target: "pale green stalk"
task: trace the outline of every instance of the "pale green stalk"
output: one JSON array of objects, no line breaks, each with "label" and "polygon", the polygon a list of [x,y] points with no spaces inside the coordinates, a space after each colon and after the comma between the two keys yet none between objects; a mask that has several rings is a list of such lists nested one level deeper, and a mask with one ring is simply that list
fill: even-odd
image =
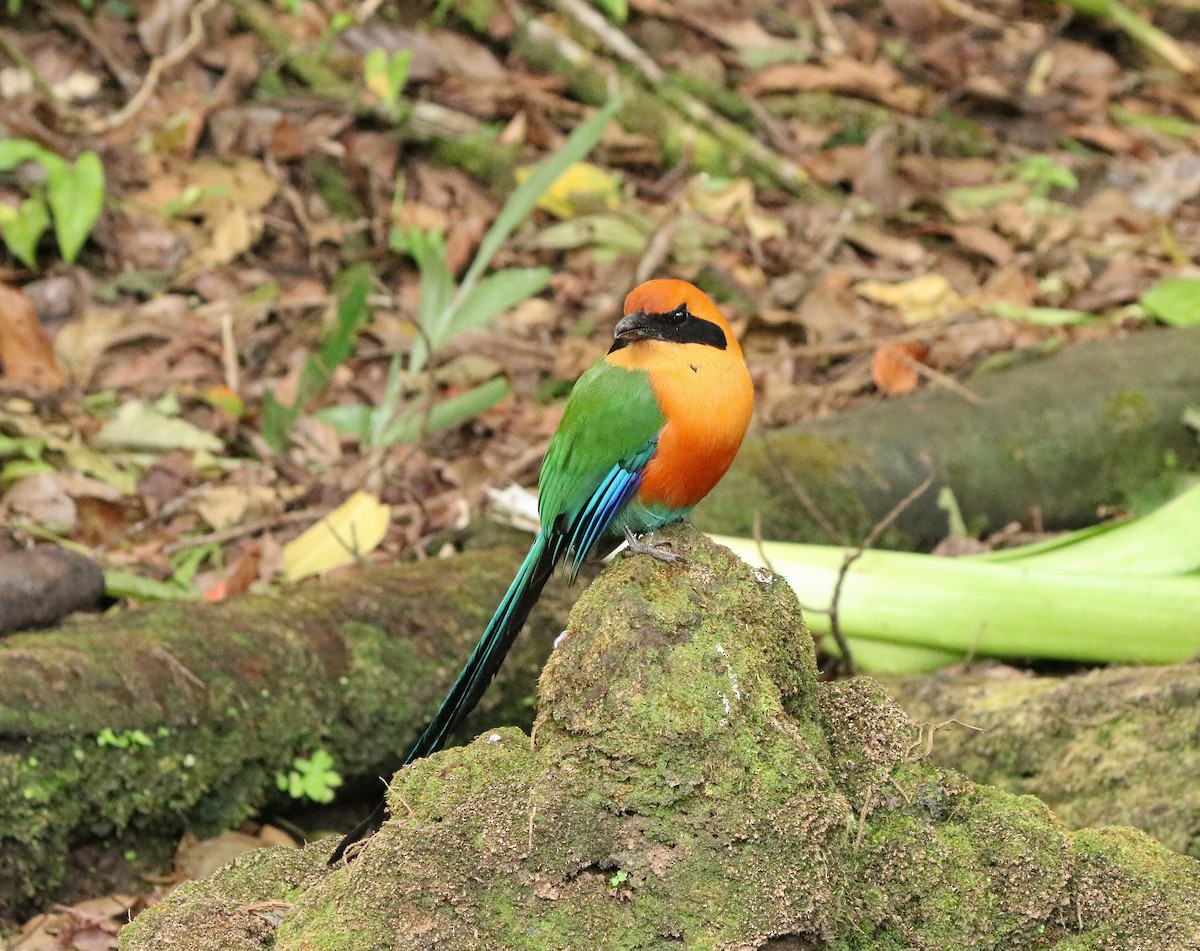
[{"label": "pale green stalk", "polygon": [[[1200,651],[1200,580],[1190,577],[1148,577],[1045,570],[1019,562],[997,563],[886,551],[866,551],[854,562],[843,584],[837,613],[844,635],[956,653],[1007,658],[1051,658],[1114,663],[1170,663],[1186,660]],[[817,612],[829,607],[839,572],[851,548],[767,542],[760,549],[772,568],[786,578],[807,610],[809,626],[816,634],[829,632],[829,616]],[[750,539],[716,538],[752,564],[763,564],[758,545]]]}]

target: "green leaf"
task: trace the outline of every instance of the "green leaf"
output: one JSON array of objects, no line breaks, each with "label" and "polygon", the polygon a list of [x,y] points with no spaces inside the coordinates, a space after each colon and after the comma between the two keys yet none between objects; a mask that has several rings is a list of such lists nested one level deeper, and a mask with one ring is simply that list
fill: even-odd
[{"label": "green leaf", "polygon": [[337,309],[334,330],[318,352],[306,357],[297,386],[296,398],[291,405],[285,405],[271,392],[266,393],[263,400],[262,433],[264,441],[278,454],[286,447],[294,421],[307,404],[323,391],[333,373],[352,353],[354,336],[370,314],[367,302],[372,272],[368,264],[359,264],[349,268],[338,277],[338,284],[345,288]]},{"label": "green leaf", "polygon": [[384,49],[377,47],[368,52],[364,59],[363,72],[366,86],[386,104],[395,105],[407,79],[412,58],[412,49],[399,50],[390,56]]},{"label": "green leaf", "polygon": [[361,264],[349,268],[338,281],[346,287],[337,309],[334,330],[319,351],[310,371],[308,360],[302,377],[308,377],[308,381],[303,381],[297,399],[299,409],[324,388],[332,374],[352,353],[354,336],[370,315],[367,300],[370,288],[371,272],[369,265]]},{"label": "green leaf", "polygon": [[167,416],[148,404],[135,400],[123,404],[114,416],[95,436],[94,445],[99,448],[130,448],[150,451],[201,450],[216,453],[224,451],[224,444],[217,436],[183,419]]},{"label": "green leaf", "polygon": [[36,250],[38,243],[50,224],[50,216],[45,202],[39,193],[24,200],[16,210],[4,205],[4,214],[0,216],[0,228],[5,244],[13,255],[28,267],[36,269]]},{"label": "green leaf", "polygon": [[595,214],[563,221],[547,227],[537,234],[531,243],[538,248],[565,250],[590,245],[597,245],[623,252],[636,253],[644,249],[648,241],[648,234],[644,222],[635,222],[625,215],[611,214]]},{"label": "green leaf", "polygon": [[264,440],[275,453],[282,453],[286,447],[291,428],[299,411],[293,406],[283,404],[275,397],[274,393],[269,391],[264,394],[262,416],[262,435]]},{"label": "green leaf", "polygon": [[19,139],[9,139],[0,142],[0,172],[6,172],[27,161],[37,161],[45,165],[46,157],[60,161],[57,156],[31,141]]},{"label": "green leaf", "polygon": [[410,373],[420,373],[427,362],[430,350],[437,351],[447,338],[446,329],[452,316],[449,308],[454,286],[453,277],[446,262],[443,234],[437,231],[423,231],[413,228],[402,233],[405,249],[417,264],[421,280],[421,296],[417,323],[423,335],[415,339],[409,355],[408,368]]},{"label": "green leaf", "polygon": [[132,597],[141,600],[165,601],[194,599],[197,595],[195,591],[182,588],[174,583],[160,581],[124,571],[110,570],[105,572],[106,593],[111,597],[116,598]]},{"label": "green leaf", "polygon": [[600,140],[606,126],[623,104],[619,98],[614,98],[603,108],[576,128],[558,151],[544,159],[512,193],[484,238],[460,286],[453,305],[455,310],[469,296],[503,243],[532,211],[541,197],[569,166],[583,159]]},{"label": "green leaf", "polygon": [[337,405],[323,408],[312,414],[316,419],[334,428],[340,435],[357,437],[362,442],[368,442],[373,407],[361,404]]},{"label": "green leaf", "polygon": [[1165,280],[1157,284],[1142,295],[1140,302],[1155,318],[1168,325],[1179,327],[1192,326],[1200,324],[1200,278],[1177,277]]},{"label": "green leaf", "polygon": [[1051,327],[1083,324],[1093,322],[1099,319],[1097,315],[1087,312],[1065,308],[1031,307],[1015,305],[999,302],[985,304],[982,309],[1001,317],[1022,322]]},{"label": "green leaf", "polygon": [[486,325],[497,316],[518,303],[538,293],[546,287],[552,274],[547,267],[513,268],[493,273],[481,280],[466,297],[454,313],[447,331],[450,337],[467,330],[476,329]]},{"label": "green leaf", "polygon": [[466,392],[436,404],[424,415],[412,411],[393,421],[380,435],[379,446],[389,446],[398,443],[411,443],[416,441],[424,434],[458,426],[476,417],[501,401],[509,393],[509,384],[505,377],[497,377]]},{"label": "green leaf", "polygon": [[63,257],[68,263],[73,262],[89,235],[103,205],[105,182],[103,166],[96,153],[88,151],[81,154],[73,166],[64,162],[45,163],[48,176],[48,197],[59,247]]},{"label": "green leaf", "polygon": [[592,0],[593,4],[601,10],[612,21],[619,24],[624,24],[628,16],[628,9],[626,0]]}]

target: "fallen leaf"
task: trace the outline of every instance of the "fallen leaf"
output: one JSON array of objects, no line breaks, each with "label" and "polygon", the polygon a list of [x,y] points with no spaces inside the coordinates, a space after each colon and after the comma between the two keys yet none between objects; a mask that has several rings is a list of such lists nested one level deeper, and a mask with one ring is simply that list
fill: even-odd
[{"label": "fallen leaf", "polygon": [[0,503],[11,513],[25,516],[39,526],[55,531],[70,531],[74,528],[77,512],[75,502],[57,479],[58,473],[37,473],[17,480],[0,499]]},{"label": "fallen leaf", "polygon": [[862,336],[868,331],[868,323],[865,312],[869,309],[858,300],[850,288],[851,276],[847,269],[835,268],[830,271],[820,283],[806,294],[795,314],[795,319],[804,327],[810,343],[825,344]]},{"label": "fallen leaf", "polygon": [[1189,277],[1177,277],[1164,280],[1147,291],[1140,299],[1141,304],[1157,319],[1166,324],[1179,327],[1200,325],[1200,279]]},{"label": "fallen leaf", "polygon": [[934,273],[894,283],[876,280],[863,281],[854,286],[855,293],[864,298],[894,307],[901,313],[906,323],[916,323],[953,315],[966,307],[963,299],[942,275]]},{"label": "fallen leaf", "polygon": [[139,401],[131,401],[121,405],[116,414],[95,436],[94,445],[99,448],[122,448],[158,452],[174,450],[205,450],[215,453],[223,452],[224,444],[218,437],[182,419],[168,416],[146,403]]},{"label": "fallen leaf", "polygon": [[[561,219],[567,219],[586,211],[594,211],[605,208],[614,209],[619,206],[620,190],[619,179],[612,173],[589,162],[576,162],[567,168],[541,197],[536,206]],[[517,169],[516,176],[518,182],[523,182],[533,170],[530,166]]]},{"label": "fallen leaf", "polygon": [[919,242],[886,234],[866,224],[858,224],[847,229],[845,237],[847,241],[875,256],[911,267],[921,264],[928,256],[927,251]]},{"label": "fallen leaf", "polygon": [[245,853],[263,848],[264,844],[258,837],[236,831],[227,831],[213,838],[195,842],[181,842],[176,858],[176,870],[187,879],[206,878],[218,869]]},{"label": "fallen leaf", "polygon": [[249,515],[260,515],[277,501],[277,494],[268,486],[224,485],[209,487],[201,492],[194,503],[195,510],[213,530],[220,530],[242,522]]},{"label": "fallen leaf", "polygon": [[988,258],[994,263],[1000,265],[1008,264],[1013,258],[1015,253],[1011,245],[993,231],[984,227],[972,225],[953,225],[946,229],[955,242],[964,250]]},{"label": "fallen leaf", "polygon": [[10,285],[0,282],[0,371],[5,379],[18,383],[24,383],[47,389],[55,389],[67,382],[58,365],[52,345],[39,325],[36,310],[24,292]]},{"label": "fallen leaf", "polygon": [[911,363],[922,359],[928,354],[928,346],[915,342],[877,347],[873,355],[871,365],[871,374],[872,380],[877,388],[888,395],[901,395],[914,391],[919,383],[919,374]]},{"label": "fallen leaf", "polygon": [[283,548],[283,566],[286,580],[294,581],[353,563],[376,548],[386,533],[390,518],[390,508],[369,494],[360,491],[355,493],[343,504]]},{"label": "fallen leaf", "polygon": [[847,93],[876,101],[902,112],[913,113],[920,109],[925,99],[925,92],[915,87],[904,85],[899,72],[887,61],[881,59],[869,64],[848,58],[833,58],[825,66],[803,63],[786,63],[770,67],[754,74],[742,84],[740,91],[745,95],[755,95],[767,92],[801,92],[824,91]]}]

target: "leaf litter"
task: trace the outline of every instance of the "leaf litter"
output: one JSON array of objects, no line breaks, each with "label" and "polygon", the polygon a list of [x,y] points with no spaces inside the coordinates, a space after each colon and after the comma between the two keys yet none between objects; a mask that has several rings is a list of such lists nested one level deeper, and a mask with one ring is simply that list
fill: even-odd
[{"label": "leaf litter", "polygon": [[[538,463],[573,378],[606,348],[623,293],[646,276],[680,274],[717,295],[741,335],[759,392],[759,422],[770,427],[954,381],[993,355],[1196,320],[1200,229],[1200,96],[1183,76],[1200,46],[1191,25],[1155,54],[1154,35],[1057,5],[925,0],[686,4],[633,0],[620,49],[604,34],[589,34],[586,58],[559,18],[539,10],[450,4],[427,23],[406,22],[379,4],[160,1],[135,7],[17,4],[0,51],[3,133],[38,144],[81,170],[45,208],[66,222],[66,263],[51,233],[36,243],[36,269],[9,254],[0,258],[0,542],[7,551],[47,538],[84,546],[108,571],[121,598],[223,597],[360,560],[404,558],[481,507],[489,487],[536,482]],[[440,230],[450,277],[461,280],[523,169],[552,153],[589,114],[624,56],[644,74],[667,73],[653,89],[672,104],[644,117],[630,109],[497,251],[493,269],[550,269],[546,288],[483,326],[451,338],[416,375],[393,375],[391,357],[420,348],[421,271],[394,241],[405,229]],[[379,407],[397,391],[453,400],[502,377],[507,391],[435,437],[369,447],[313,416],[345,406]],[[311,361],[339,331],[340,273],[367,260],[366,311],[346,354],[305,397],[285,446],[274,452],[263,437],[267,403],[294,404]],[[57,913],[55,948],[111,947],[112,925],[138,900],[114,897],[114,905]],[[49,196],[46,171],[27,161],[0,174],[0,229],[20,235],[20,210]],[[1170,6],[1141,13],[1151,26],[1191,23]],[[103,168],[103,203],[97,207],[95,168],[83,153],[94,152]]]}]

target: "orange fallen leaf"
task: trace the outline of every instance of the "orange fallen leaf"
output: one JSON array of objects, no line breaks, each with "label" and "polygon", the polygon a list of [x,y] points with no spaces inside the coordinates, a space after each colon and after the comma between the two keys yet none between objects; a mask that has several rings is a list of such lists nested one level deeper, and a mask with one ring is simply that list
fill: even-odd
[{"label": "orange fallen leaf", "polygon": [[0,282],[0,352],[1,376],[10,381],[29,384],[46,389],[57,389],[67,381],[58,366],[52,346],[38,322],[35,307],[21,290]]},{"label": "orange fallen leaf", "polygon": [[227,596],[227,583],[225,579],[220,579],[210,588],[201,595],[201,600],[207,602],[213,603],[223,601]]},{"label": "orange fallen leaf", "polygon": [[911,342],[894,345],[881,346],[876,349],[872,358],[871,369],[872,380],[878,389],[889,395],[900,395],[911,392],[916,388],[919,378],[918,372],[913,365],[913,361],[919,361],[928,355],[928,347],[919,343]]}]

